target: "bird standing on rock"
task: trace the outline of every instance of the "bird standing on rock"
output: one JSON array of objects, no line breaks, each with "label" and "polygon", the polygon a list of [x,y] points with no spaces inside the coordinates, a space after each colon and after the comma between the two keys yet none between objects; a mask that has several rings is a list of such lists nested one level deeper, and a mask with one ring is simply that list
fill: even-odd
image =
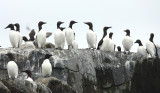
[{"label": "bird standing on rock", "polygon": [[73,44],[72,43],[75,39],[75,33],[73,29],[72,28],[73,24],[77,23],[78,22],[71,20],[73,21],[70,21],[69,27],[66,29],[65,34],[66,40],[68,45],[68,49],[70,49],[70,47],[73,48]]},{"label": "bird standing on rock", "polygon": [[64,28],[62,28],[59,26],[65,22],[58,21],[57,24],[57,29],[55,33],[54,34],[55,47],[56,49],[61,48],[59,49],[64,49],[65,41],[65,35],[63,31]]},{"label": "bird standing on rock", "polygon": [[151,56],[152,57],[158,57],[157,49],[156,45],[155,45],[153,40],[154,36],[154,34],[152,32],[150,35],[150,39],[149,40],[146,44],[146,48],[148,52]]},{"label": "bird standing on rock", "polygon": [[45,77],[49,76],[48,77],[51,75],[52,71],[52,66],[49,60],[49,59],[52,55],[50,54],[46,54],[45,57],[45,59],[42,64],[42,75]]},{"label": "bird standing on rock", "polygon": [[30,70],[24,70],[26,71],[21,71],[27,73],[27,77],[26,80],[32,82],[33,82],[33,79],[31,78],[32,74]]},{"label": "bird standing on rock", "polygon": [[42,29],[42,25],[47,23],[45,22],[40,21],[38,24],[39,31],[37,35],[37,40],[38,48],[43,48],[46,42],[46,31]]},{"label": "bird standing on rock", "polygon": [[[104,36],[107,36],[107,30],[112,27],[107,27],[107,26],[103,28],[103,36],[101,40],[99,41],[97,49],[97,50],[101,49],[99,50],[104,50],[104,46],[106,46],[102,43],[105,42],[102,40],[106,37]],[[103,45],[103,46],[102,47],[102,45]]]},{"label": "bird standing on rock", "polygon": [[86,23],[89,27],[89,30],[87,32],[87,36],[86,34],[87,40],[87,41],[89,49],[92,49],[90,48],[96,49],[97,37],[94,31],[93,30],[93,24],[90,22],[84,22],[85,25]]},{"label": "bird standing on rock", "polygon": [[123,32],[126,32],[126,35],[123,40],[122,43],[124,50],[125,51],[129,51],[129,53],[133,44],[133,41],[131,37],[130,36],[130,31],[131,30],[127,29]]},{"label": "bird standing on rock", "polygon": [[139,44],[138,50],[137,48],[137,53],[141,53],[139,54],[143,55],[143,57],[147,58],[147,52],[142,43],[141,40],[137,39],[139,40],[136,40],[136,42],[134,42]]},{"label": "bird standing on rock", "polygon": [[23,40],[25,41],[25,48],[35,49],[35,47],[34,42],[27,39],[27,37],[23,36]]},{"label": "bird standing on rock", "polygon": [[14,60],[13,54],[9,53],[7,54],[6,54],[9,58],[9,62],[7,64],[7,69],[9,78],[13,79],[17,78],[18,74],[18,67]]},{"label": "bird standing on rock", "polygon": [[20,32],[20,25],[17,23],[13,25],[17,28],[16,29],[17,33],[19,37],[18,48],[19,46],[19,49],[22,44],[22,36]]},{"label": "bird standing on rock", "polygon": [[[106,36],[103,38],[103,41],[101,47],[100,47],[100,50],[102,50],[102,51],[111,51],[111,48],[110,48],[111,46],[110,46],[110,40],[112,40],[109,38],[109,36],[107,36],[107,34],[106,34]],[[107,31],[108,27],[104,27],[104,30]],[[106,32],[107,33],[107,32]]]},{"label": "bird standing on rock", "polygon": [[109,42],[109,51],[112,52],[115,50],[115,45],[112,39],[113,33],[111,31],[109,34],[110,41]]},{"label": "bird standing on rock", "polygon": [[9,36],[11,44],[13,48],[17,48],[19,43],[19,37],[18,33],[14,30],[14,25],[13,24],[9,24],[5,29],[10,28]]}]

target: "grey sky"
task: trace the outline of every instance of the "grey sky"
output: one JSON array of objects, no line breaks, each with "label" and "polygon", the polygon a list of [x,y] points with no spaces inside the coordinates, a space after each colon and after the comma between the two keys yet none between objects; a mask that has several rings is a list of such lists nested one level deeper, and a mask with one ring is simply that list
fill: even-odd
[{"label": "grey sky", "polygon": [[[103,26],[113,26],[108,32],[113,32],[113,40],[117,46],[122,46],[122,40],[125,35],[124,30],[129,28],[131,31],[131,36],[135,42],[137,39],[141,39],[143,44],[147,42],[151,32],[155,34],[154,40],[157,45],[160,41],[160,0],[78,0],[24,0],[0,0],[0,28],[1,32],[0,37],[0,45],[3,47],[11,47],[9,40],[9,29],[5,30],[4,28],[10,23],[20,23],[21,28],[20,29],[22,35],[28,36],[29,31],[26,30],[26,26],[28,26],[32,29],[34,28],[38,33],[38,27],[37,25],[39,21],[44,21],[48,23],[42,27],[46,32],[50,32],[54,33],[56,29],[56,22],[60,20],[61,21],[66,22],[61,26],[68,27],[70,20],[74,20],[80,23],[74,25],[73,28],[76,34],[76,40],[79,45],[79,48],[86,48],[88,47],[86,39],[86,33],[88,30],[88,26],[82,23],[90,20],[93,24],[93,28],[98,37],[98,41],[100,40],[103,34]],[[46,40],[49,42],[54,43],[54,34]],[[136,51],[138,44],[134,45],[131,51]],[[68,46],[65,44],[65,48]]]}]

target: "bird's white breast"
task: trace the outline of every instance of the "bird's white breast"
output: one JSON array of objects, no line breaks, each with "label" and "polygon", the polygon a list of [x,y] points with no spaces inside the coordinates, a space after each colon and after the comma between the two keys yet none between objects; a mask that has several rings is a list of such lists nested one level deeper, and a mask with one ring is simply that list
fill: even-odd
[{"label": "bird's white breast", "polygon": [[114,45],[115,45],[112,39],[110,39],[109,42],[109,51],[112,52],[114,51]]},{"label": "bird's white breast", "polygon": [[33,79],[29,77],[26,79],[26,80],[30,82],[33,82]]},{"label": "bird's white breast", "polygon": [[20,47],[22,44],[22,37],[21,33],[17,31],[17,33],[19,37],[18,46]]},{"label": "bird's white breast", "polygon": [[137,53],[139,53],[145,57],[146,59],[147,57],[147,53],[146,49],[142,46],[139,46],[137,50]]},{"label": "bird's white breast", "polygon": [[73,29],[69,28],[67,28],[65,32],[65,34],[66,40],[68,45],[72,45],[72,43],[75,38]]},{"label": "bird's white breast", "polygon": [[37,38],[38,48],[44,47],[44,46],[46,42],[46,33],[42,28],[37,35]]},{"label": "bird's white breast", "polygon": [[146,44],[146,48],[149,53],[152,57],[155,57],[156,53],[156,50],[154,44],[150,41],[149,40]]},{"label": "bird's white breast", "polygon": [[130,51],[131,48],[133,44],[133,39],[132,41],[131,37],[127,36],[125,36],[122,42],[123,46],[125,51]]},{"label": "bird's white breast", "polygon": [[54,34],[55,46],[55,48],[57,48],[61,47],[63,49],[64,48],[65,40],[65,36],[64,32],[63,32],[59,29],[58,28]]},{"label": "bird's white breast", "polygon": [[42,64],[42,72],[43,76],[50,76],[52,72],[52,66],[49,60],[50,59],[45,59]]},{"label": "bird's white breast", "polygon": [[19,36],[17,32],[13,30],[12,29],[9,33],[9,36],[12,47],[18,47],[19,40]]},{"label": "bird's white breast", "polygon": [[106,35],[103,39],[103,42],[101,46],[100,45],[100,50],[106,51],[110,51],[110,47],[109,49],[110,45],[110,38],[107,36]]},{"label": "bird's white breast", "polygon": [[96,48],[97,38],[96,34],[94,34],[96,33],[91,30],[88,30],[87,33],[87,39],[88,47],[91,48]]},{"label": "bird's white breast", "polygon": [[17,78],[18,74],[18,68],[17,64],[13,61],[9,61],[7,65],[7,69],[9,77],[10,78]]},{"label": "bird's white breast", "polygon": [[33,41],[26,41],[25,44],[25,48],[35,49],[35,44],[34,46]]}]

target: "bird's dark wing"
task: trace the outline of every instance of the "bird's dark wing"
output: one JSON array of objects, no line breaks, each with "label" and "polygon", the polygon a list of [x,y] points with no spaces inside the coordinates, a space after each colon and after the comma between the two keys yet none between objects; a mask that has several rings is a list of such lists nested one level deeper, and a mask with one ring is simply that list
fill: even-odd
[{"label": "bird's dark wing", "polygon": [[34,41],[35,39],[34,40],[35,32],[33,28],[32,30],[29,34],[30,40],[28,41]]},{"label": "bird's dark wing", "polygon": [[103,41],[103,39],[101,39],[98,44],[97,50],[99,50],[101,45],[102,45]]},{"label": "bird's dark wing", "polygon": [[158,51],[156,46],[154,42],[152,43],[154,44],[156,51],[156,57],[158,57]]},{"label": "bird's dark wing", "polygon": [[51,32],[46,32],[46,38],[50,37],[52,34]]}]

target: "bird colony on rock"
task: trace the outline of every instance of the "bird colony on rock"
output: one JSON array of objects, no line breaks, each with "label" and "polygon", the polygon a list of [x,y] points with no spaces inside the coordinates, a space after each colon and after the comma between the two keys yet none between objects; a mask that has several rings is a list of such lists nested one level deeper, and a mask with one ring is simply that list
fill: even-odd
[{"label": "bird colony on rock", "polygon": [[[46,39],[52,35],[52,33],[51,32],[47,32],[41,27],[47,22],[40,21],[38,24],[39,31],[38,32],[35,38],[35,33],[34,28],[29,34],[29,40],[26,36],[22,36],[20,33],[20,26],[18,23],[14,24],[10,24],[4,29],[9,28],[10,28],[9,36],[11,44],[13,48],[45,48],[46,43]],[[62,31],[66,28],[60,26],[65,22],[58,21],[57,24],[57,28],[54,34],[54,38],[55,48],[58,49],[64,49],[65,44],[65,40],[66,40],[68,47],[68,49],[78,49],[78,45],[75,39],[75,32],[73,29],[73,25],[79,22],[73,21],[70,21],[69,26],[64,32]],[[97,50],[112,52],[115,51],[115,48],[116,46],[113,40],[112,41],[113,32],[110,32],[108,36],[107,33],[107,31],[112,27],[105,26],[103,29],[103,36],[99,42],[97,48]],[[147,53],[151,55],[151,57],[158,57],[157,48],[153,41],[154,35],[155,34],[151,33],[149,40],[146,44],[146,49],[144,48],[142,43],[139,39],[134,43],[138,43],[139,45],[139,46],[136,52],[141,54],[145,57],[148,57]],[[96,49],[97,40],[97,36],[93,29],[93,24],[90,22],[85,22],[83,23],[89,26],[89,29],[86,34],[86,39],[88,44],[88,48],[91,49]],[[126,32],[126,35],[122,41],[124,52],[130,52],[133,45],[133,41],[130,35],[130,31],[131,30],[127,29],[123,32]],[[121,47],[119,45],[117,48],[118,51],[121,51]],[[26,41],[24,42],[26,43],[22,45],[22,40]],[[15,31],[14,27],[15,25],[16,29]]]},{"label": "bird colony on rock", "polygon": [[[9,36],[11,44],[13,48],[22,48],[22,40],[26,41],[23,48],[44,48],[44,47],[46,43],[46,38],[50,37],[53,34],[50,32],[46,32],[46,31],[42,29],[42,25],[46,24],[46,22],[39,21],[38,26],[39,30],[37,35],[35,38],[35,33],[34,28],[29,34],[29,40],[26,36],[22,36],[20,33],[20,26],[18,23],[14,24],[10,24],[4,29],[9,28],[10,28]],[[55,48],[58,49],[64,49],[65,41],[66,38],[68,49],[78,49],[78,45],[76,41],[75,40],[75,33],[72,27],[73,25],[74,24],[78,22],[74,21],[70,21],[69,27],[66,30],[64,34],[63,30],[66,28],[59,26],[65,22],[58,21],[57,24],[57,29],[54,34],[54,38]],[[103,29],[103,36],[99,42],[97,48],[97,50],[112,52],[115,51],[115,45],[112,39],[113,33],[114,32],[110,32],[108,37],[107,33],[108,29],[112,28],[110,27],[105,26]],[[146,44],[146,50],[144,47],[141,41],[141,40],[138,39],[134,42],[139,44],[139,46],[137,50],[137,53],[139,53],[146,58],[148,57],[147,53],[151,55],[151,57],[158,57],[157,49],[156,46],[153,41],[154,35],[152,32],[150,35],[149,41]],[[83,23],[89,26],[89,30],[87,32],[86,37],[89,49],[96,49],[97,40],[97,36],[93,29],[93,24],[90,22],[85,22]],[[14,58],[12,54],[10,53],[5,54],[8,56],[10,60],[7,65],[7,69],[9,78],[13,79],[17,78],[18,74],[18,66],[14,60]],[[42,70],[42,74],[44,77],[48,77],[51,75],[52,71],[52,66],[49,60],[49,58],[53,55],[49,54],[46,54],[44,58],[45,58],[41,66]],[[130,36],[130,31],[131,30],[127,29],[123,32],[126,32],[126,35],[122,41],[122,43],[125,53],[127,50],[129,53],[133,45],[133,41],[131,37]],[[27,73],[27,78],[25,79],[31,82],[33,81],[31,77],[32,75],[31,71],[30,70],[26,70],[24,71],[20,71]],[[121,51],[121,47],[119,46],[118,45],[117,49],[120,53]],[[14,27],[15,25],[16,29],[15,31]]]}]

